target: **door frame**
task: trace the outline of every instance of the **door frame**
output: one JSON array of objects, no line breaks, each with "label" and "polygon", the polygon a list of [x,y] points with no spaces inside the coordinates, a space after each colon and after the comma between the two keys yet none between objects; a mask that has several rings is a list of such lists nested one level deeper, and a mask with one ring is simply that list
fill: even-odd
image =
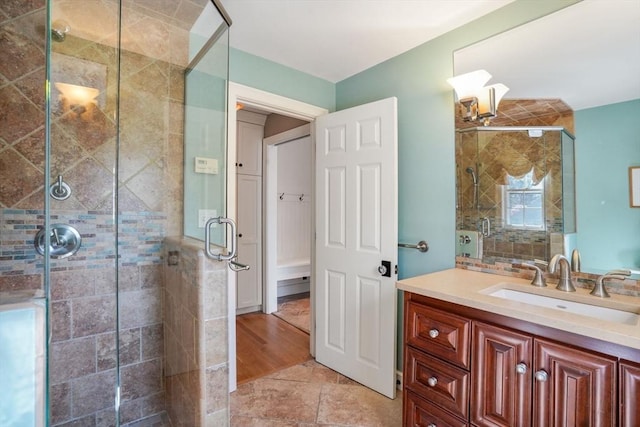
[{"label": "door frame", "polygon": [[[328,110],[324,108],[229,81],[228,85],[227,110],[227,206],[227,217],[235,220],[237,216],[236,207],[236,195],[237,191],[236,174],[237,144],[236,107],[238,103],[258,108],[262,110],[308,121],[312,123],[312,146],[316,146],[313,137],[313,123],[316,117],[327,114]],[[236,342],[235,310],[236,302],[236,275],[228,272],[227,277],[228,301],[228,353],[229,375],[229,392],[237,389]],[[315,337],[314,328],[310,327],[310,350],[313,355]],[[313,268],[314,263],[312,260],[312,274],[310,284],[312,296],[314,291]],[[311,297],[311,315],[312,323],[315,315],[313,299]],[[265,292],[263,296],[263,307],[270,296]],[[315,257],[314,245],[312,245],[311,259]],[[263,246],[265,241],[263,234]]]}]

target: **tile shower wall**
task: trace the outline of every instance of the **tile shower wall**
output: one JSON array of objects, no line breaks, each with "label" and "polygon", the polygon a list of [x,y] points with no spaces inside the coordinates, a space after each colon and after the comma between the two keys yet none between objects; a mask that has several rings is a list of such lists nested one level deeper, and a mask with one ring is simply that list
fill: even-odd
[{"label": "tile shower wall", "polygon": [[[51,201],[51,222],[69,223],[78,229],[83,239],[81,251],[73,257],[51,262],[51,408],[53,425],[114,425],[113,405],[116,361],[115,337],[116,313],[116,256],[118,267],[118,291],[120,295],[120,354],[122,389],[122,421],[129,422],[164,411],[162,240],[167,235],[182,235],[182,134],[183,72],[187,62],[188,31],[207,0],[165,2],[123,1],[119,135],[115,123],[117,70],[116,31],[117,3],[109,0],[85,1],[80,8],[75,1],[53,1],[53,19],[64,19],[73,26],[64,43],[53,43],[52,77],[76,78],[70,82],[102,89],[95,103],[82,110],[58,103],[56,89],[52,86],[51,163],[52,180],[61,173],[74,192],[68,201]],[[0,292],[44,288],[42,258],[33,251],[33,236],[44,220],[44,158],[45,0],[22,2],[0,2]],[[114,223],[114,171],[116,167],[116,135],[119,139],[118,192],[118,224]],[[118,232],[117,256],[115,244],[116,228]]]},{"label": "tile shower wall", "polygon": [[229,409],[228,388],[227,284],[227,263],[210,260],[206,257],[201,242],[190,239],[168,238],[165,245],[165,257],[168,261],[165,267],[165,319],[164,323],[166,358],[165,370],[166,382],[165,386],[167,411],[174,427],[228,426]]}]

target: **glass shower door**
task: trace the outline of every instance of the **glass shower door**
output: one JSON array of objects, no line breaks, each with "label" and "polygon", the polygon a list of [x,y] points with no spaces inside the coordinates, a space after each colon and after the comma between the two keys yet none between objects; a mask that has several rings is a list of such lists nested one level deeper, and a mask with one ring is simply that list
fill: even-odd
[{"label": "glass shower door", "polygon": [[[227,114],[228,48],[229,31],[227,25],[213,9],[210,18],[220,21],[218,27],[209,27],[213,32],[192,33],[190,37],[190,51],[194,53],[185,74],[184,177],[184,235],[200,240],[204,239],[206,222],[211,218],[226,216],[227,176]],[[225,247],[225,225],[213,225],[211,232],[211,243]]]}]

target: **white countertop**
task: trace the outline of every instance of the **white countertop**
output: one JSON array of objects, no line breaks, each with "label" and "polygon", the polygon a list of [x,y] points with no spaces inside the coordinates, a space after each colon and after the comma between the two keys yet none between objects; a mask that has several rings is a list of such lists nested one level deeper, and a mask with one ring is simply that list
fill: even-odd
[{"label": "white countertop", "polygon": [[447,270],[406,279],[397,282],[397,289],[514,318],[621,345],[640,350],[640,322],[633,325],[619,323],[600,318],[566,312],[559,309],[541,307],[527,303],[513,301],[489,295],[493,291],[505,288],[534,294],[604,307],[630,311],[640,314],[640,298],[613,294],[608,298],[599,298],[588,294],[590,290],[578,288],[575,292],[565,292],[555,289],[555,284],[549,283],[544,289],[530,285],[530,280],[453,268]]}]

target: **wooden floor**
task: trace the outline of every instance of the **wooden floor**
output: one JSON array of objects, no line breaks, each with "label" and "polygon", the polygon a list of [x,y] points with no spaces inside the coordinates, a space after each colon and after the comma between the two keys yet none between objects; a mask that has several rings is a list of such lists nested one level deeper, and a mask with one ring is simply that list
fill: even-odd
[{"label": "wooden floor", "polygon": [[236,316],[237,369],[237,383],[241,384],[311,359],[309,352],[309,335],[283,321],[275,316],[262,313],[251,313]]}]

